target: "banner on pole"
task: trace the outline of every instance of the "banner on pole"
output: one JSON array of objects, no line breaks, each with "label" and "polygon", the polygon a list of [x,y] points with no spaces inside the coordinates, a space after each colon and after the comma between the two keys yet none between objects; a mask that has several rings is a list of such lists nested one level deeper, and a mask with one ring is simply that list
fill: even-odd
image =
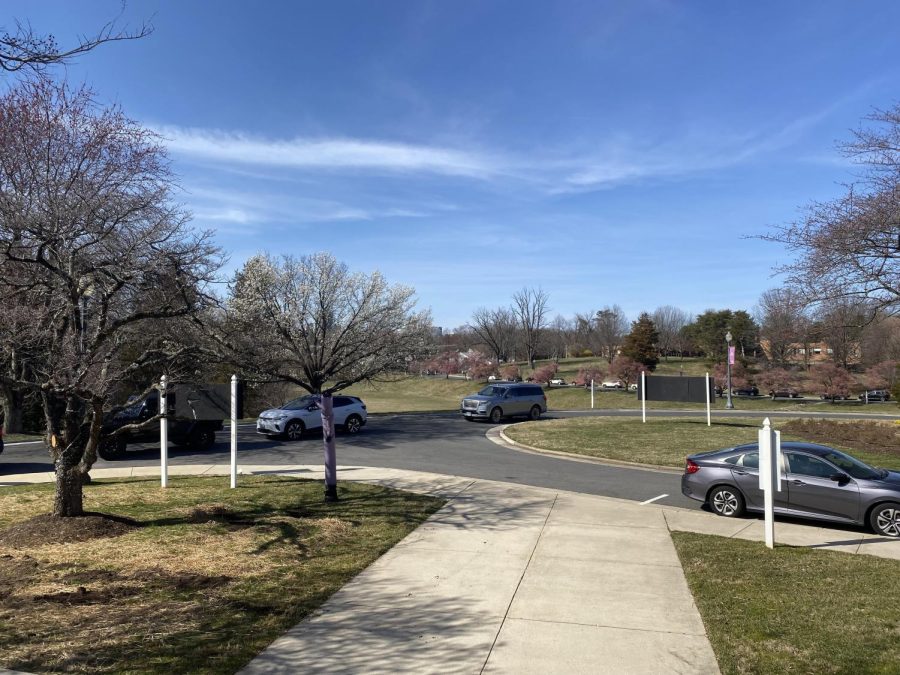
[{"label": "banner on pole", "polygon": [[735,361],[736,347],[734,346],[728,346],[728,363],[731,365],[735,365]]}]

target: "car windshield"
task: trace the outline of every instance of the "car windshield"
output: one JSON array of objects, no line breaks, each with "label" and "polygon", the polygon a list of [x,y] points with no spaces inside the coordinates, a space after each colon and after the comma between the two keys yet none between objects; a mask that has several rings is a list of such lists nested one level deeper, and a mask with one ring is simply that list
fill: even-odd
[{"label": "car windshield", "polygon": [[863,479],[876,479],[882,477],[882,472],[850,456],[835,450],[831,450],[822,457],[830,462],[854,478]]},{"label": "car windshield", "polygon": [[478,392],[478,395],[489,397],[498,396],[502,396],[506,390],[506,387],[488,386]]},{"label": "car windshield", "polygon": [[294,410],[302,409],[316,403],[316,398],[311,395],[306,395],[292,400],[281,406],[281,409]]}]

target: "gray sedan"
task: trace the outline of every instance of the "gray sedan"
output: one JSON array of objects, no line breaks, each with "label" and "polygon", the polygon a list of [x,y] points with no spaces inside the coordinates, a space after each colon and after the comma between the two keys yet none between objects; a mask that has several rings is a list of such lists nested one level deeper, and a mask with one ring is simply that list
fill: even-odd
[{"label": "gray sedan", "polygon": [[[776,514],[858,525],[869,525],[876,534],[900,538],[900,473],[870,466],[834,448],[810,443],[784,442],[782,446],[783,459],[781,492],[775,492],[774,510]],[[682,491],[687,497],[707,503],[716,514],[728,517],[739,517],[746,511],[763,512],[763,495],[758,482],[759,453],[757,444],[749,444],[707,453],[694,454],[687,457],[682,482]]]}]

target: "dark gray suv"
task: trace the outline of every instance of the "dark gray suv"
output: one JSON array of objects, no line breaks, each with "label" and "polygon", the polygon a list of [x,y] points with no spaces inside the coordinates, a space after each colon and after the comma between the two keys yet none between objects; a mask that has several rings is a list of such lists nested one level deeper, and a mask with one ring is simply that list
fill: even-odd
[{"label": "dark gray suv", "polygon": [[486,419],[498,424],[504,417],[525,416],[534,421],[547,411],[547,400],[543,390],[539,385],[519,383],[498,383],[488,385],[476,394],[465,397],[461,403],[460,411],[467,420]]},{"label": "dark gray suv", "polygon": [[[786,442],[781,444],[784,463],[781,491],[775,493],[774,509],[776,514],[860,525],[869,525],[878,535],[900,537],[900,473],[870,466],[837,449],[810,443]],[[749,444],[707,453],[694,454],[687,457],[682,482],[682,492],[688,497],[707,503],[714,513],[727,517],[739,517],[746,511],[764,511],[763,494],[759,487],[759,453],[757,444]]]}]

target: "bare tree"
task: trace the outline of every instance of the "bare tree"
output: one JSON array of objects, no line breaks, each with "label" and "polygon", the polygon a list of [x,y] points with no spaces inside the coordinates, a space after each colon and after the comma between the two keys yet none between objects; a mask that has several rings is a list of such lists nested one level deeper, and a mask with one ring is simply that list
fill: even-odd
[{"label": "bare tree", "polygon": [[667,362],[669,354],[674,351],[681,351],[682,342],[681,337],[681,330],[691,322],[692,316],[679,308],[669,305],[665,305],[655,309],[651,316],[658,334],[658,348]]},{"label": "bare tree", "polygon": [[871,309],[884,309],[895,313],[900,307],[900,104],[888,111],[877,111],[867,119],[876,125],[856,131],[854,141],[843,146],[844,153],[858,161],[863,170],[861,180],[850,186],[844,196],[829,202],[811,204],[803,220],[780,228],[762,238],[782,243],[796,255],[796,260],[778,270],[787,273],[790,283],[798,285],[811,301],[850,297],[869,300]]},{"label": "bare tree", "polygon": [[248,260],[235,277],[228,302],[227,337],[223,341],[234,359],[246,369],[264,376],[293,383],[319,397],[325,449],[326,499],[337,499],[336,462],[332,395],[358,382],[375,380],[390,373],[405,373],[408,362],[422,357],[429,348],[430,318],[427,312],[416,312],[414,290],[403,285],[389,285],[380,273],[354,274],[328,252],[297,258],[287,256],[280,259],[261,254]]},{"label": "bare tree", "polygon": [[550,356],[557,362],[562,358],[568,357],[568,347],[570,343],[570,339],[574,332],[572,322],[561,315],[557,315],[550,324],[547,331],[546,339],[546,343],[550,351]]},{"label": "bare tree", "polygon": [[513,295],[513,307],[517,316],[527,359],[532,370],[534,369],[535,356],[539,346],[542,332],[546,326],[547,315],[549,311],[547,304],[549,297],[547,293],[541,289],[530,288],[526,287]]},{"label": "bare tree", "polygon": [[612,363],[619,351],[625,336],[630,330],[629,322],[620,306],[614,305],[605,307],[596,313],[594,320],[595,326],[595,338],[599,348],[597,354],[606,358],[608,363]]},{"label": "bare tree", "polygon": [[103,413],[118,383],[142,367],[176,358],[185,347],[147,339],[161,320],[177,320],[201,313],[211,302],[204,290],[222,262],[206,234],[196,234],[187,227],[188,215],[171,201],[172,183],[166,156],[157,137],[113,108],[101,109],[84,88],[72,92],[65,85],[41,80],[24,83],[0,97],[0,299],[5,320],[0,325],[0,349],[6,361],[18,364],[0,374],[3,384],[40,395],[47,431],[46,439],[56,474],[55,515],[76,516],[83,513],[82,483],[94,460],[101,437]]},{"label": "bare tree", "polygon": [[815,319],[816,334],[826,345],[834,362],[846,370],[851,362],[859,361],[859,342],[864,325],[870,320],[871,312],[864,302],[860,302],[854,298],[835,298],[820,304]]},{"label": "bare tree", "polygon": [[91,36],[83,36],[69,46],[60,47],[53,35],[42,35],[35,32],[30,24],[16,21],[14,31],[4,31],[0,27],[0,69],[10,72],[23,70],[40,71],[50,65],[66,64],[76,57],[92,50],[105,43],[142,38],[152,33],[153,27],[147,23],[132,31],[119,27],[117,19],[107,23]]},{"label": "bare tree", "polygon": [[516,337],[516,316],[510,308],[499,308],[490,310],[485,308],[477,308],[473,314],[472,321],[470,328],[492,352],[498,363],[508,360],[513,353]]},{"label": "bare tree", "polygon": [[782,367],[790,362],[793,351],[806,341],[809,330],[809,319],[806,313],[806,303],[800,293],[789,287],[769,289],[761,295],[756,311],[764,353],[771,363]]}]

